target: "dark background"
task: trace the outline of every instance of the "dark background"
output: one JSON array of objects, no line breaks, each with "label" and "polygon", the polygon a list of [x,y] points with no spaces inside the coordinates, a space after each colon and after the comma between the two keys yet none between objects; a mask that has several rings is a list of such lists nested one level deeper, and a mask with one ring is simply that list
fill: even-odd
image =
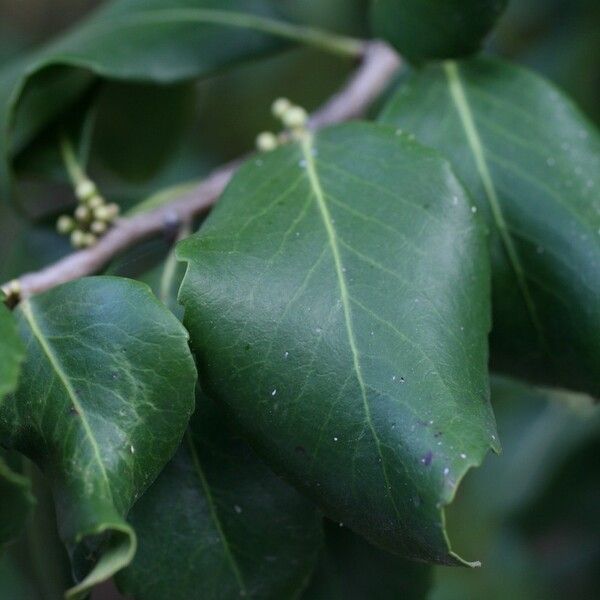
[{"label": "dark background", "polygon": [[[434,600],[540,600],[569,597],[585,600],[599,591],[600,551],[598,540],[600,490],[598,474],[598,443],[588,439],[575,449],[565,450],[559,463],[545,466],[553,472],[544,488],[509,517],[493,517],[482,525],[470,518],[500,494],[493,464],[469,476],[456,511],[454,532],[464,555],[484,556],[485,568],[477,571],[435,569]],[[201,176],[210,167],[250,149],[257,132],[273,125],[269,112],[270,102],[279,95],[286,95],[310,109],[321,103],[341,82],[353,66],[348,62],[304,49],[295,49],[256,64],[247,64],[195,86],[193,124],[186,122],[187,131],[183,154],[150,179],[136,172],[136,165],[130,165],[131,178],[118,200],[131,203],[162,185]],[[514,0],[488,44],[488,50],[537,70],[563,88],[595,123],[600,123],[600,0]],[[100,4],[100,0],[0,0],[0,66],[14,57],[56,35]],[[53,231],[52,220],[38,222],[33,228],[0,205],[0,281],[54,259],[70,249]],[[366,0],[278,0],[282,11],[295,19],[353,35],[366,36]],[[523,429],[522,439],[527,439],[528,414],[516,419],[513,407],[498,405],[497,410],[504,442],[511,437],[511,416]],[[116,598],[115,592],[108,589],[95,592],[94,599]],[[144,264],[144,248],[128,264]],[[8,576],[1,563],[0,576]],[[508,487],[520,483],[508,479]],[[58,549],[46,549],[46,553],[58,553]],[[542,421],[532,420],[532,428]]]}]

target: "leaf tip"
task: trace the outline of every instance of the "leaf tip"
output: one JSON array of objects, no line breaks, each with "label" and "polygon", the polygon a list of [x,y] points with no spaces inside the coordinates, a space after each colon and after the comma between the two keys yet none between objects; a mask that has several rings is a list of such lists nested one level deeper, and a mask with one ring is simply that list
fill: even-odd
[{"label": "leaf tip", "polygon": [[103,553],[100,559],[90,572],[76,585],[65,592],[64,600],[82,600],[87,597],[95,586],[108,580],[118,572],[126,567],[132,562],[137,550],[137,537],[132,527],[125,523],[119,524],[104,524],[96,531],[88,535],[83,536],[77,541],[80,543],[89,537],[108,534],[110,538],[107,549]]}]

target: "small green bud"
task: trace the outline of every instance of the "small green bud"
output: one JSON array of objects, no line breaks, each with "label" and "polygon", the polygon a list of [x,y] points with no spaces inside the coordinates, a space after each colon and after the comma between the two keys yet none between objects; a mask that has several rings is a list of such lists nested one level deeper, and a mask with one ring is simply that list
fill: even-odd
[{"label": "small green bud", "polygon": [[109,212],[111,222],[112,221],[114,220],[119,216],[120,212],[120,206],[115,203],[111,203],[107,205],[106,206]]},{"label": "small green bud", "polygon": [[287,128],[294,129],[303,128],[306,124],[308,119],[308,115],[305,109],[301,107],[297,106],[292,106],[285,112],[282,118],[284,124]]},{"label": "small green bud", "polygon": [[257,137],[256,142],[256,146],[259,151],[264,152],[268,152],[272,151],[276,149],[278,145],[278,141],[276,136],[274,133],[266,131],[261,133]]},{"label": "small green bud", "polygon": [[106,205],[103,205],[93,210],[94,218],[97,220],[108,222],[110,220],[109,213],[109,212]]},{"label": "small green bud", "polygon": [[97,242],[97,238],[94,234],[90,233],[84,233],[83,242],[83,247],[89,248],[90,247],[94,246]]},{"label": "small green bud", "polygon": [[94,210],[94,215],[95,219],[108,223],[114,221],[118,216],[120,211],[120,207],[114,203],[109,204],[105,204],[100,206]]},{"label": "small green bud", "polygon": [[273,115],[277,118],[282,119],[284,115],[292,106],[291,102],[287,98],[281,97],[274,101],[271,109]]},{"label": "small green bud", "polygon": [[57,231],[61,234],[65,235],[71,233],[75,228],[76,224],[73,218],[67,215],[63,215],[58,218],[56,225]]},{"label": "small green bud", "polygon": [[85,247],[85,233],[79,229],[75,229],[71,234],[70,240],[73,247],[79,249]]},{"label": "small green bud", "polygon": [[81,223],[85,223],[90,219],[91,215],[91,211],[87,207],[83,205],[79,205],[76,209],[74,214],[76,219]]},{"label": "small green bud", "polygon": [[97,190],[95,185],[90,179],[85,179],[77,184],[75,192],[78,199],[84,201],[96,194]]},{"label": "small green bud", "polygon": [[91,223],[90,230],[93,234],[100,235],[104,234],[107,230],[107,225],[104,221],[96,220]]},{"label": "small green bud", "polygon": [[104,204],[105,204],[104,198],[101,196],[97,194],[93,195],[94,196],[89,197],[86,203],[89,208],[93,210]]}]

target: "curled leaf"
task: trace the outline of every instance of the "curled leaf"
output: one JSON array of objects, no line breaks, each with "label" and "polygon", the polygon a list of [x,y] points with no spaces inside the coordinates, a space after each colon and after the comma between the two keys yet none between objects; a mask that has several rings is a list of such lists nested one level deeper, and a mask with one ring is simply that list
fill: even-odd
[{"label": "curled leaf", "polygon": [[76,586],[67,593],[67,598],[83,598],[95,584],[107,579],[130,562],[135,554],[136,535],[124,518],[134,502],[152,482],[176,450],[194,406],[195,367],[187,345],[187,334],[176,319],[152,295],[146,286],[129,280],[99,277],[69,283],[22,302],[16,312],[20,334],[27,348],[20,385],[15,394],[0,406],[0,439],[3,444],[21,451],[38,464],[51,483],[56,507],[60,534],[71,556]]}]

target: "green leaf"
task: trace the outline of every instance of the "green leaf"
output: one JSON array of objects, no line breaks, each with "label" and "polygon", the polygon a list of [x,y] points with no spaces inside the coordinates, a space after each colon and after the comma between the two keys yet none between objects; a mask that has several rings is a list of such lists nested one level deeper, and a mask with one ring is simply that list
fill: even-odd
[{"label": "green leaf", "polygon": [[25,477],[11,469],[0,453],[0,552],[4,544],[16,538],[22,529],[35,503],[35,499],[32,493],[30,481]]},{"label": "green leaf", "polygon": [[363,600],[367,599],[380,600],[421,600],[426,597],[430,585],[431,567],[394,556],[375,547],[347,529],[326,519],[324,523],[326,535],[326,546],[310,586],[302,596],[303,600]]},{"label": "green leaf", "polygon": [[117,82],[105,86],[98,99],[95,132],[92,149],[104,168],[128,181],[144,181],[157,172],[176,151],[188,128],[192,125],[197,103],[195,84],[187,82],[179,85],[159,86],[152,84],[134,84]]},{"label": "green leaf", "polygon": [[133,564],[119,575],[118,582],[123,592],[139,600],[171,598],[186,600],[190,598],[291,598],[301,591],[313,569],[322,542],[321,521],[312,505],[270,471],[227,424],[211,400],[200,394],[197,404],[197,410],[185,440],[177,455],[132,511],[130,521],[139,535],[139,549]]},{"label": "green leaf", "polygon": [[410,130],[422,142],[445,152],[489,223],[493,271],[494,329],[492,335],[492,362],[500,371],[529,377],[539,382],[568,387],[600,395],[600,301],[600,211],[597,199],[600,182],[600,138],[597,131],[567,99],[545,81],[523,69],[494,60],[476,59],[466,62],[430,67],[414,75],[397,93],[384,112],[382,121]]},{"label": "green leaf", "polygon": [[10,161],[20,151],[50,122],[68,111],[74,103],[93,83],[96,77],[141,82],[168,84],[209,75],[224,67],[265,54],[274,48],[273,36],[288,34],[286,26],[262,17],[273,12],[263,0],[118,0],[107,5],[82,24],[55,42],[5,68],[0,75],[0,196],[9,196]]},{"label": "green leaf", "polygon": [[[35,502],[28,479],[13,471],[0,454],[0,551],[4,543],[13,539],[18,534],[29,514],[31,508]],[[12,316],[3,303],[4,297],[0,291],[0,411],[3,403],[11,401],[6,398],[6,394],[13,392],[17,385],[21,365],[25,352],[23,345],[17,331],[16,323]]]},{"label": "green leaf", "polygon": [[50,479],[57,508],[60,534],[71,556],[77,586],[68,592],[68,598],[83,598],[93,585],[108,578],[131,561],[136,549],[135,533],[123,519],[133,503],[152,482],[177,449],[194,404],[195,368],[187,344],[187,335],[179,323],[151,294],[147,286],[123,279],[99,277],[79,280],[22,302],[16,312],[21,336],[28,346],[20,385],[14,396],[0,407],[0,441],[32,458]]},{"label": "green leaf", "polygon": [[[25,596],[28,600],[62,600],[65,591],[73,585],[70,561],[57,531],[56,512],[49,485],[47,480],[31,461],[14,453],[15,465],[28,478],[36,503],[22,533],[8,549],[6,553],[14,564],[15,575],[19,574],[19,578],[26,582],[31,591]],[[0,598],[17,598],[17,593],[11,595],[5,588],[6,583],[0,575]],[[7,453],[7,459],[12,459],[11,453]]]},{"label": "green leaf", "polygon": [[479,48],[482,41],[493,27],[496,21],[506,7],[508,0],[372,0],[371,21],[374,33],[392,43],[404,56],[413,61],[464,56],[476,52]]},{"label": "green leaf", "polygon": [[0,402],[1,404],[6,394],[12,392],[16,388],[19,375],[20,365],[24,357],[24,348],[17,331],[15,320],[4,304],[4,296],[0,291]]},{"label": "green leaf", "polygon": [[488,402],[487,367],[487,333],[489,329],[488,260],[482,226],[447,163],[435,153],[380,125],[356,123],[312,135],[249,162],[237,174],[199,234],[181,242],[178,257],[190,263],[179,296],[186,309],[185,319],[208,394],[226,406],[263,458],[319,504],[332,519],[341,522],[382,547],[414,558],[450,564],[460,562],[449,550],[443,527],[442,507],[453,499],[457,484],[471,466],[479,464],[490,446],[497,448],[493,416]]},{"label": "green leaf", "polygon": [[[5,553],[0,556],[0,597],[12,600],[42,600],[37,594],[33,583],[28,579],[27,575],[21,568],[11,553]],[[46,600],[52,599],[42,599]]]}]

